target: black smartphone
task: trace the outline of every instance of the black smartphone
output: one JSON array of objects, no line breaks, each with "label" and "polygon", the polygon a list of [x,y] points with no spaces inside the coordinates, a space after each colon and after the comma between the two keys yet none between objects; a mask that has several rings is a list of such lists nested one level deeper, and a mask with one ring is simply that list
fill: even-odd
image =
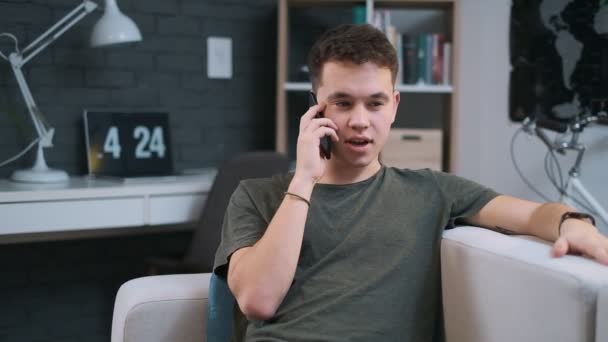
[{"label": "black smartphone", "polygon": [[[320,141],[320,151],[322,156],[326,159],[330,159],[331,157],[331,144],[332,144],[330,136],[323,136]],[[309,106],[312,106],[318,104],[317,101],[316,96],[313,91],[309,92]],[[324,113],[320,110],[315,117],[318,118],[324,117]]]}]

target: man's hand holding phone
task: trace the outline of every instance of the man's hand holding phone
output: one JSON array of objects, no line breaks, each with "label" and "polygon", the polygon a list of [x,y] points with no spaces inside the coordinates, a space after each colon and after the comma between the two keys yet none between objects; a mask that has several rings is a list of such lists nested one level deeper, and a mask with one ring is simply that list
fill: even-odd
[{"label": "man's hand holding phone", "polygon": [[[330,136],[323,136],[320,140],[320,152],[322,157],[326,159],[331,159],[331,147],[332,145]],[[309,107],[311,107],[318,104],[315,93],[311,91],[309,94]],[[324,112],[319,110],[314,118],[324,118]]]},{"label": "man's hand holding phone", "polygon": [[321,140],[325,137],[336,142],[339,141],[337,133],[338,127],[333,121],[320,115],[325,109],[326,105],[324,102],[319,104],[312,105],[306,113],[301,117],[297,147],[296,176],[304,179],[308,179],[315,183],[322,177],[325,171],[327,160],[325,157],[329,151],[322,152],[321,147]]}]

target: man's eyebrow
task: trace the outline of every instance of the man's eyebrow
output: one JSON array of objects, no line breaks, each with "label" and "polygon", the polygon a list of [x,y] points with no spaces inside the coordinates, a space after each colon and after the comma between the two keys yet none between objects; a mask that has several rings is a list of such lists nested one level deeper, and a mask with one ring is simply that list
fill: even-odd
[{"label": "man's eyebrow", "polygon": [[390,100],[389,99],[388,95],[383,92],[381,92],[373,94],[369,97],[376,99],[380,99],[386,101]]},{"label": "man's eyebrow", "polygon": [[347,98],[352,98],[352,95],[342,92],[336,92],[332,94],[331,93],[328,97],[328,100],[333,100]]},{"label": "man's eyebrow", "polygon": [[[334,100],[347,98],[351,98],[354,97],[350,94],[343,92],[336,92],[328,96],[328,100]],[[382,92],[372,94],[368,97],[375,99],[380,99],[385,101],[389,101],[389,97],[386,93]]]}]

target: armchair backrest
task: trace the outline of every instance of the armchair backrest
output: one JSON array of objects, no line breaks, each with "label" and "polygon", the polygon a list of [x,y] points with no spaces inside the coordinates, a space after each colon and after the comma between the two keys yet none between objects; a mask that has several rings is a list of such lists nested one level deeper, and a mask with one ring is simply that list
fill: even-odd
[{"label": "armchair backrest", "polygon": [[508,236],[484,229],[472,227],[460,227],[444,232],[441,249],[442,283],[444,313],[447,341],[494,342],[533,342],[542,341],[603,342],[608,341],[607,310],[608,301],[601,299],[608,297],[608,267],[583,257],[570,255],[559,258],[551,258],[551,243],[528,236]]}]

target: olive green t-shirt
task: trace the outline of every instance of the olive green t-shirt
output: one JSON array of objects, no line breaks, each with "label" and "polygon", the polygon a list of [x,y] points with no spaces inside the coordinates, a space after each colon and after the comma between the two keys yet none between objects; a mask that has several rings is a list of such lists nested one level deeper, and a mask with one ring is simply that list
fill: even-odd
[{"label": "olive green t-shirt", "polygon": [[[442,230],[457,218],[473,216],[498,193],[475,183],[453,175],[429,170],[402,170],[383,166],[375,175],[363,181],[345,185],[316,184],[312,193],[300,255],[293,283],[273,318],[267,321],[250,321],[247,327],[246,341],[439,341],[443,339],[441,302],[439,250]],[[282,200],[293,174],[242,181],[231,198],[225,217],[221,242],[216,254],[214,270],[219,275],[225,278],[230,255],[240,248],[253,245],[260,239]]]}]

